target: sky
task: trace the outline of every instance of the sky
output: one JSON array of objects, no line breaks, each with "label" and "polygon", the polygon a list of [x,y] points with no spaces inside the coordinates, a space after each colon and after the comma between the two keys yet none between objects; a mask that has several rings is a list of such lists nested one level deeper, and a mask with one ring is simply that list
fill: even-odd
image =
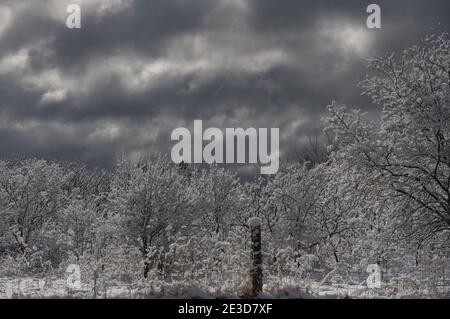
[{"label": "sky", "polygon": [[[0,156],[28,156],[82,161],[94,166],[111,167],[118,155],[136,156],[157,151],[169,154],[174,143],[170,139],[171,131],[178,127],[192,128],[194,119],[202,119],[204,127],[231,127],[280,128],[281,159],[289,157],[321,132],[327,105],[333,100],[363,109],[375,118],[381,109],[362,94],[358,83],[365,78],[367,61],[373,54],[384,55],[392,51],[402,52],[404,47],[419,43],[424,36],[450,31],[450,2],[446,0],[371,0],[317,0],[313,1],[265,0],[0,0]],[[66,28],[66,7],[72,3],[78,3],[82,11],[82,29]],[[381,6],[382,29],[368,29],[366,8],[371,2]]]}]

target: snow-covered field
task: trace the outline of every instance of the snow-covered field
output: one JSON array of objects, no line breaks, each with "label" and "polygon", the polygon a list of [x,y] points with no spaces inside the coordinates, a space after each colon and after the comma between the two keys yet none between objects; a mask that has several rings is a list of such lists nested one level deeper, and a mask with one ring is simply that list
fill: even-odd
[{"label": "snow-covered field", "polygon": [[[80,289],[70,289],[64,279],[52,280],[34,277],[14,278],[2,277],[0,281],[0,299],[17,298],[80,298],[84,299],[101,298],[131,298],[166,299],[178,298],[182,299],[239,298],[239,294],[227,291],[206,291],[199,288],[193,287],[181,282],[163,283],[145,283],[133,284],[118,282],[111,284],[99,284],[97,288],[90,284],[82,285]],[[450,287],[439,286],[419,287],[411,280],[407,278],[401,278],[388,283],[383,283],[380,289],[369,289],[365,283],[358,284],[328,283],[313,281],[305,281],[299,282],[293,279],[287,278],[280,281],[267,282],[264,286],[264,292],[257,297],[264,299],[277,298],[290,299],[335,298],[339,299],[346,298],[396,298],[425,298],[429,299],[444,298],[450,298]]]}]

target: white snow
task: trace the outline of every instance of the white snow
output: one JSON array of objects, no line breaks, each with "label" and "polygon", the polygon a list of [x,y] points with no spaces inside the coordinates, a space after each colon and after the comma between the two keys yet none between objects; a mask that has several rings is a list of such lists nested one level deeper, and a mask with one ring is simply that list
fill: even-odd
[{"label": "white snow", "polygon": [[248,220],[248,225],[249,223],[250,227],[256,227],[261,226],[262,223],[261,218],[257,217],[253,217]]}]

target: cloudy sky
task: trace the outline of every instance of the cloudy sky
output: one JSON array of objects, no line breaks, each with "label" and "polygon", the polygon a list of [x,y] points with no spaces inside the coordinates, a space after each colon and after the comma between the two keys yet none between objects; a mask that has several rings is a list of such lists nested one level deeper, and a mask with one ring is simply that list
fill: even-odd
[{"label": "cloudy sky", "polygon": [[[81,160],[93,165],[110,166],[116,155],[124,153],[132,156],[156,150],[169,152],[172,145],[170,134],[175,127],[192,127],[194,119],[203,119],[204,126],[227,127],[279,127],[282,157],[299,148],[308,138],[320,132],[327,105],[332,99],[376,112],[377,108],[361,95],[357,83],[365,77],[366,59],[375,53],[382,54],[419,42],[425,35],[449,30],[450,1],[446,0],[385,0],[381,1],[347,0],[282,1],[276,0],[0,0],[0,156],[21,155]],[[374,1],[382,7],[382,30],[371,30],[366,28],[366,6]],[[71,30],[66,27],[66,6],[71,3],[80,3],[82,11],[82,29]]]}]

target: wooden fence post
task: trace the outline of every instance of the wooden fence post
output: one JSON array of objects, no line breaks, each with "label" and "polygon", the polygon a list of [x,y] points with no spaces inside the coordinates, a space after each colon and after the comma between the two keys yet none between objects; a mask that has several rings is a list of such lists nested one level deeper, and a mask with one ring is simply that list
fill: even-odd
[{"label": "wooden fence post", "polygon": [[250,270],[251,284],[252,285],[251,292],[253,297],[255,297],[262,292],[263,286],[262,252],[261,231],[261,219],[256,217],[250,218],[248,222],[250,227],[251,235],[251,253],[252,265]]}]

